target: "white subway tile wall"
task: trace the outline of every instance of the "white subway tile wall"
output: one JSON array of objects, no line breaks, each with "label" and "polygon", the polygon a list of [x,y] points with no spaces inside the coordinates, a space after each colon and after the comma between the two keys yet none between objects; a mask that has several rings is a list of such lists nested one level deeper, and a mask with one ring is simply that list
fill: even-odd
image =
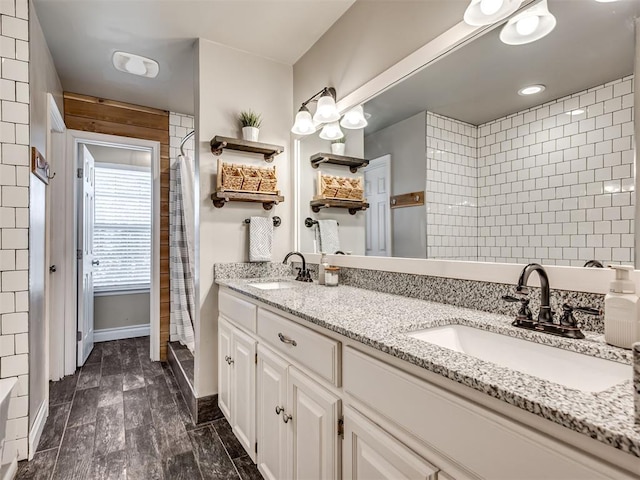
[{"label": "white subway tile wall", "polygon": [[28,300],[29,169],[29,107],[28,0],[0,0],[0,55],[1,59],[0,84],[0,378],[17,377],[19,382],[13,391],[9,406],[9,417],[2,463],[6,462],[17,454],[19,459],[27,459],[28,451]]},{"label": "white subway tile wall", "polygon": [[427,112],[427,179],[426,183],[427,229],[427,258],[466,260],[476,260],[478,252],[478,211],[477,207],[478,189],[477,146],[477,127],[472,125],[429,112]]},{"label": "white subway tile wall", "polygon": [[478,260],[497,262],[540,262],[544,264],[582,266],[587,260],[594,259],[604,262],[631,263],[634,258],[634,219],[633,78],[630,76],[505,117],[478,127]]},{"label": "white subway tile wall", "polygon": [[[170,154],[171,162],[175,161],[180,153],[180,143],[185,136],[194,129],[194,117],[192,116],[178,113],[170,112],[169,123],[170,145]],[[184,144],[184,150],[186,155],[193,160],[195,153],[195,140],[193,136]],[[175,318],[171,315],[170,322],[170,341],[178,341]],[[175,181],[172,176],[170,179],[170,191],[172,192],[175,187]],[[171,308],[172,313],[175,309]],[[170,300],[173,301],[173,295]]]}]

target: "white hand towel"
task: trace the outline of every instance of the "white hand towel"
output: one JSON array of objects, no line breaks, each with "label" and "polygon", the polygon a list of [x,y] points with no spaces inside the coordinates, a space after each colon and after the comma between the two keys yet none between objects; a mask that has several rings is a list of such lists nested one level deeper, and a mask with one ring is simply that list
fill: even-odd
[{"label": "white hand towel", "polygon": [[271,261],[271,254],[273,239],[273,220],[269,217],[251,217],[249,227],[249,262],[266,262]]},{"label": "white hand towel", "polygon": [[317,236],[319,252],[323,253],[332,254],[341,249],[340,244],[337,221],[329,219],[330,220],[318,220],[317,231]]}]

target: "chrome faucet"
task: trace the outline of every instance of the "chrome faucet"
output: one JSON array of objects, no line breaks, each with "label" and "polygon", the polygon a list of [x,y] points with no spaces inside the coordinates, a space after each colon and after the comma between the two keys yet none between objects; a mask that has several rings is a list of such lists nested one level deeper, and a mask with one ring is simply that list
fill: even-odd
[{"label": "chrome faucet", "polygon": [[[579,327],[578,323],[573,316],[573,312],[579,312],[592,315],[602,315],[600,310],[587,307],[574,307],[567,304],[563,304],[563,313],[559,321],[554,320],[554,316],[550,304],[550,291],[549,280],[546,272],[542,266],[536,263],[531,263],[524,267],[520,275],[516,288],[516,292],[521,298],[517,298],[509,295],[503,295],[502,299],[509,302],[521,304],[520,309],[512,325],[518,327],[576,339],[581,339],[585,338]],[[525,297],[530,293],[527,284],[529,277],[533,272],[537,272],[540,278],[541,292],[541,304],[537,322],[533,317],[529,307],[529,298]]]},{"label": "chrome faucet", "polygon": [[310,276],[310,272],[306,269],[306,261],[304,257],[301,253],[297,252],[289,252],[285,257],[282,263],[287,264],[288,259],[292,256],[296,255],[299,256],[302,262],[302,267],[297,269],[298,273],[295,280],[303,282],[313,282]]},{"label": "chrome faucet", "polygon": [[542,266],[536,263],[532,263],[525,266],[520,275],[516,289],[516,293],[523,295],[527,295],[529,291],[527,284],[529,277],[534,271],[537,272],[540,279],[541,293],[541,304],[537,322],[550,323],[554,323],[553,314],[550,304],[550,290],[548,277],[546,272]]}]

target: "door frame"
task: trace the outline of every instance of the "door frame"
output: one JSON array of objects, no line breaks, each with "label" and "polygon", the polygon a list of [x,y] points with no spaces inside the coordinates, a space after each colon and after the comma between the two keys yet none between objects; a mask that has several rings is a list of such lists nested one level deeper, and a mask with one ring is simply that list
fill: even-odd
[{"label": "door frame", "polygon": [[[392,235],[393,222],[391,212],[391,189],[392,185],[391,170],[391,154],[386,154],[371,160],[370,160],[368,165],[363,169],[363,173],[366,175],[367,170],[371,170],[373,167],[378,168],[382,164],[386,170],[387,190],[389,194],[389,198],[387,206],[387,223],[386,240],[388,247],[388,257],[393,257],[393,233]],[[365,254],[366,256],[366,249]]]},{"label": "door frame", "polygon": [[67,251],[65,267],[71,272],[65,279],[65,285],[70,308],[70,314],[65,315],[63,328],[64,332],[64,362],[66,375],[72,374],[76,371],[77,357],[77,284],[76,280],[77,274],[76,254],[77,248],[77,196],[78,186],[75,180],[78,166],[78,144],[98,145],[150,150],[152,158],[151,167],[152,179],[152,224],[150,310],[150,358],[156,362],[160,357],[160,142],[105,134],[67,129],[67,152],[70,152],[72,169],[67,174],[67,178],[74,179],[71,187],[67,189],[65,206]]}]

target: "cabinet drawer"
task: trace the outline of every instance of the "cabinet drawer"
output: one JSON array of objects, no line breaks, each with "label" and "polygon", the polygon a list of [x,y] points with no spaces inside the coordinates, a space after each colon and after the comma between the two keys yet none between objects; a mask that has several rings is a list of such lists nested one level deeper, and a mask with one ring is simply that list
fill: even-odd
[{"label": "cabinet drawer", "polygon": [[286,355],[296,362],[308,368],[324,379],[338,386],[338,359],[340,343],[273,313],[259,308],[258,313],[258,334],[276,350]]},{"label": "cabinet drawer", "polygon": [[251,332],[256,333],[256,313],[257,309],[256,305],[238,298],[222,290],[219,293],[219,312],[223,314],[229,320]]},{"label": "cabinet drawer", "polygon": [[[460,467],[482,478],[499,479],[527,478],[534,479],[581,479],[629,478],[620,473],[534,430],[520,425],[471,402],[351,348],[345,348],[343,362],[343,385],[346,392],[419,439],[426,445],[434,446],[441,455],[455,460]],[[431,458],[430,449],[425,448],[425,452],[418,452],[426,458]]]}]

